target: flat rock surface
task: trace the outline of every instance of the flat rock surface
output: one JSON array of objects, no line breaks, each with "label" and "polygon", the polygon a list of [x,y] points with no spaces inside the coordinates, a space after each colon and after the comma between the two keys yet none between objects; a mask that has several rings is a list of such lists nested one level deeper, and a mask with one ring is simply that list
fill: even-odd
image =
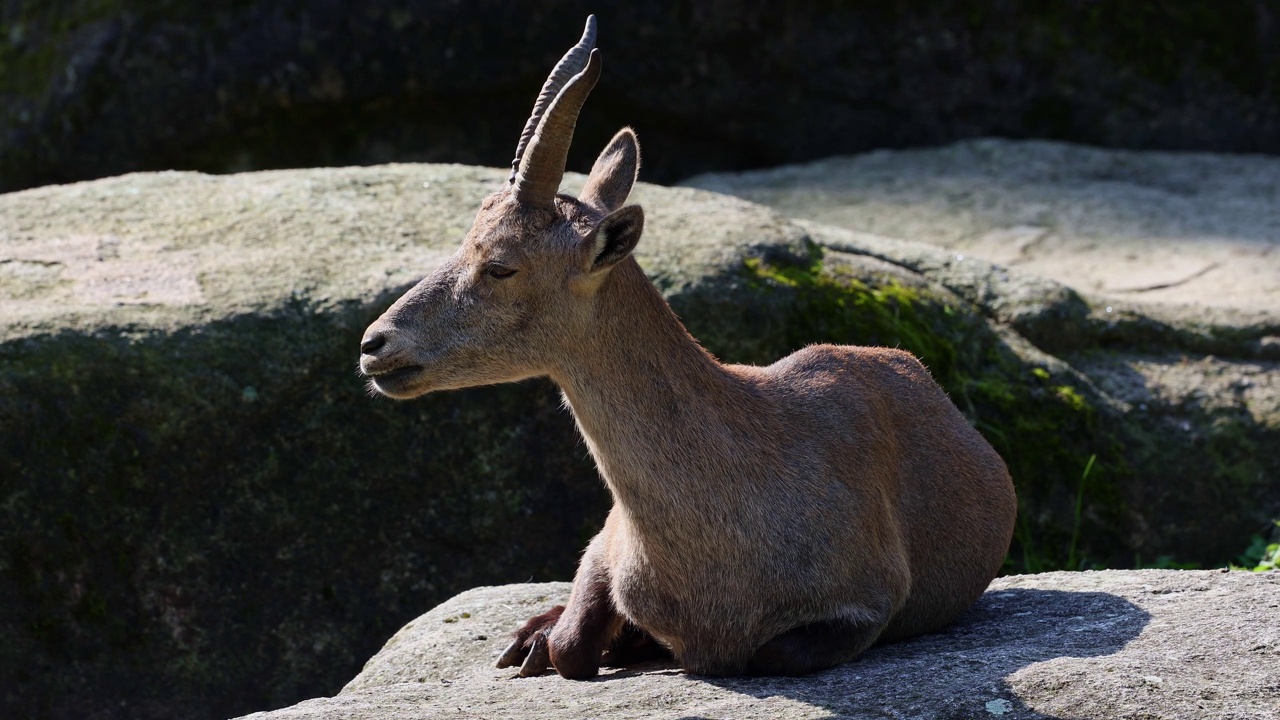
[{"label": "flat rock surface", "polygon": [[871,233],[926,242],[1057,280],[1084,293],[1131,301],[1183,304],[1280,314],[1280,159],[1258,156],[1105,150],[1053,142],[984,139],[962,142],[941,148],[874,152],[758,171],[701,175],[685,181],[686,185],[732,194],[776,208],[789,215]]},{"label": "flat rock surface", "polygon": [[[44,332],[126,325],[140,330],[173,328],[249,312],[262,312],[299,299],[321,310],[339,301],[371,301],[386,289],[411,283],[453,253],[469,228],[481,200],[505,183],[506,171],[457,165],[387,165],[378,167],[275,171],[218,176],[189,172],[139,173],[103,180],[0,195],[0,341]],[[636,252],[643,264],[662,267],[655,280],[666,287],[687,282],[732,259],[745,248],[764,242],[802,242],[803,231],[764,207],[696,190],[660,188],[640,183],[631,198],[647,207],[645,242]],[[570,172],[564,186],[576,190],[585,178]],[[690,218],[717,218],[690,233]]]},{"label": "flat rock surface", "polygon": [[972,610],[944,632],[874,649],[857,662],[804,678],[709,678],[682,674],[674,665],[656,663],[605,672],[593,681],[567,681],[554,675],[522,680],[511,670],[491,667],[511,631],[529,616],[567,598],[568,584],[552,583],[480,588],[460,594],[404,627],[336,697],[311,700],[289,708],[246,716],[255,720],[459,718],[965,718],[1196,719],[1270,720],[1280,714],[1280,626],[1271,621],[1280,611],[1280,574],[1147,570],[1040,574],[999,578]]}]

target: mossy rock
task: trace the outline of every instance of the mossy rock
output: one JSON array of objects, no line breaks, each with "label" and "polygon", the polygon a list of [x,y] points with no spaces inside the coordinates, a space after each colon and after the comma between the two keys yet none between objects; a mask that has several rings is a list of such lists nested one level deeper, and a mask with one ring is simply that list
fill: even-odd
[{"label": "mossy rock", "polygon": [[[978,306],[943,287],[901,267],[820,245],[832,231],[810,227],[814,251],[806,264],[748,258],[743,269],[747,288],[758,292],[714,307],[702,291],[672,298],[673,306],[699,309],[685,314],[692,332],[728,360],[763,364],[811,343],[828,342],[899,347],[918,356],[959,407],[1006,459],[1018,490],[1021,511],[1018,529],[1007,565],[1022,571],[1081,565],[1085,556],[1100,564],[1124,565],[1130,552],[1122,531],[1128,521],[1115,484],[1131,476],[1123,449],[1109,432],[1116,419],[1096,407],[1104,401],[1081,375],[1054,358],[1041,354],[1011,331],[986,319]],[[1079,517],[1073,507],[1079,497],[1081,475],[1092,458],[1088,499]],[[767,310],[752,296],[770,298]],[[734,339],[751,337],[749,345]]]},{"label": "mossy rock", "polygon": [[[882,259],[929,278],[975,304],[997,329],[1008,329],[1021,356],[1071,368],[1084,389],[1056,394],[1095,409],[1095,421],[1110,437],[1082,450],[1096,461],[1077,494],[1082,494],[1080,527],[1085,529],[1101,475],[1122,474],[1116,508],[1123,510],[1126,557],[1074,556],[1077,562],[1115,566],[1150,563],[1218,566],[1234,559],[1255,535],[1267,535],[1280,511],[1280,302],[1275,277],[1280,277],[1275,228],[1280,221],[1274,197],[1280,171],[1276,158],[1249,156],[1108,150],[1061,143],[987,138],[942,147],[868,153],[754,172],[707,175],[687,181],[692,186],[733,194],[795,217],[825,247]],[[1112,444],[1122,448],[1123,464],[1107,456]]]},{"label": "mossy rock", "polygon": [[[603,520],[609,500],[552,385],[542,381],[434,395],[404,404],[370,397],[354,370],[361,330],[395,297],[453,250],[484,195],[502,184],[506,172],[460,166],[402,165],[357,169],[268,172],[217,177],[188,173],[145,174],[0,195],[0,494],[1,715],[20,717],[224,717],[335,691],[399,625],[448,596],[475,585],[570,578],[580,549]],[[1124,444],[1124,419],[1081,373],[1039,350],[973,298],[889,258],[913,248],[862,248],[832,228],[794,223],[758,205],[708,192],[640,185],[632,197],[648,211],[639,260],[695,334],[725,361],[768,362],[809,342],[828,341],[901,346],[920,355],[959,405],[1008,460],[1019,488],[1022,513],[1010,568],[1126,560],[1134,554],[1135,508],[1126,504],[1144,477]],[[1005,306],[1015,319],[1060,307],[1029,290]],[[1150,428],[1148,451],[1166,447],[1157,428]],[[1083,496],[1079,480],[1090,457],[1096,458]]]}]

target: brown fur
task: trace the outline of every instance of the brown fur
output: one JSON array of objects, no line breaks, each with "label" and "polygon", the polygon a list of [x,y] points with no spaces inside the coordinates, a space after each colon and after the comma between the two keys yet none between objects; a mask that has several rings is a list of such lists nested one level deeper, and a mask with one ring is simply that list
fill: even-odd
[{"label": "brown fur", "polygon": [[603,658],[644,632],[669,649],[687,671],[717,675],[803,673],[851,660],[874,642],[932,631],[952,621],[978,597],[1001,566],[1013,530],[1016,502],[1006,467],[911,354],[892,349],[822,345],[808,347],[767,367],[722,365],[696,343],[630,255],[643,230],[643,211],[622,206],[638,172],[639,148],[630,129],[619,132],[598,159],[580,200],[558,195],[555,212],[523,206],[507,188],[486,200],[458,254],[394,304],[365,334],[360,365],[376,390],[405,399],[438,390],[548,376],[560,386],[615,503],[602,530],[584,553],[567,606],[526,623],[498,664],[522,662],[521,675],[539,673],[549,664],[566,677],[594,676]]}]

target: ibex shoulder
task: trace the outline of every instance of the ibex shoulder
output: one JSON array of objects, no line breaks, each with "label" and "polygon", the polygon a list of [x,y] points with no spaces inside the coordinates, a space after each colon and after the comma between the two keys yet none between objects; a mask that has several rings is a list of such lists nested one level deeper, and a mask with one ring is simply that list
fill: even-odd
[{"label": "ibex shoulder", "polygon": [[767,368],[775,377],[802,377],[839,376],[844,378],[878,382],[889,380],[914,384],[922,383],[927,387],[936,387],[928,370],[921,361],[909,352],[892,348],[817,344],[808,346],[780,360]]}]

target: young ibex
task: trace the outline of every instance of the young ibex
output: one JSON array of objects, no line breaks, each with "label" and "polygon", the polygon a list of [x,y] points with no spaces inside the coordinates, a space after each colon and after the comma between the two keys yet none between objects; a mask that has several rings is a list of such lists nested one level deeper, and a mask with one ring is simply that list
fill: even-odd
[{"label": "young ibex", "polygon": [[630,128],[617,133],[598,157],[579,199],[558,193],[577,116],[601,69],[592,17],[581,40],[554,68],[522,133],[508,185],[486,199],[459,251],[390,307],[363,335],[360,365],[375,390],[394,398],[412,398],[432,391],[550,376],[562,390],[615,504],[583,556],[567,603],[529,621],[499,660],[500,667],[521,663],[521,676],[554,669],[566,678],[589,678],[606,660],[624,664],[646,653],[670,651],[686,671],[712,675],[808,673],[851,660],[877,641],[898,639],[940,628],[970,606],[1000,569],[1013,529],[1016,501],[1007,468],[912,355],[894,349],[812,345],[767,367],[720,364],[691,337],[632,257],[645,221],[640,206],[623,206],[638,175],[640,149]]}]

